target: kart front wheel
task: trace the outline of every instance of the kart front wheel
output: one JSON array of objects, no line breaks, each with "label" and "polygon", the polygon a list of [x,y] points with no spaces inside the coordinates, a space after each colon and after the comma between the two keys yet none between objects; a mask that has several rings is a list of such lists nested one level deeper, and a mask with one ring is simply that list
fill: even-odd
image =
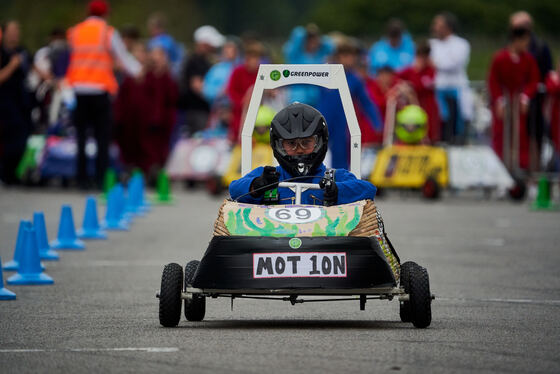
[{"label": "kart front wheel", "polygon": [[411,321],[416,328],[425,328],[429,326],[432,318],[431,313],[431,305],[432,297],[429,284],[429,278],[427,270],[423,267],[415,265],[410,273],[410,290],[409,294],[410,312]]},{"label": "kart front wheel", "polygon": [[[185,299],[184,304],[184,312],[185,316],[188,321],[203,321],[205,314],[206,300],[205,296],[195,294],[190,298]],[[187,288],[187,285],[192,285],[193,280],[198,267],[200,263],[199,261],[196,260],[188,262],[185,268],[184,287]]]},{"label": "kart front wheel", "polygon": [[[410,282],[411,274],[414,268],[418,266],[415,262],[406,262],[400,265],[400,287],[404,289],[407,294],[410,294]],[[402,322],[411,322],[411,310],[410,301],[400,301],[400,317]]]},{"label": "kart front wheel", "polygon": [[165,327],[174,327],[178,325],[181,313],[181,297],[183,278],[183,269],[179,264],[171,263],[164,267],[163,271],[159,296],[159,316],[160,324]]}]

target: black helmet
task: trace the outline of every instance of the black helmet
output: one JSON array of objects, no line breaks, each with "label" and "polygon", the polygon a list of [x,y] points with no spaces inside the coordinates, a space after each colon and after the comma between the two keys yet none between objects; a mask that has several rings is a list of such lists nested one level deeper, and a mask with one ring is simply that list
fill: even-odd
[{"label": "black helmet", "polygon": [[[328,144],[328,131],[326,122],[322,114],[314,108],[308,105],[296,102],[286,107],[277,113],[272,120],[270,132],[270,141],[274,156],[282,167],[289,173],[294,176],[303,176],[308,175],[321,165],[327,152]],[[303,155],[288,155],[283,146],[282,141],[285,140],[310,137],[315,135],[317,138],[316,145],[311,153]]]}]

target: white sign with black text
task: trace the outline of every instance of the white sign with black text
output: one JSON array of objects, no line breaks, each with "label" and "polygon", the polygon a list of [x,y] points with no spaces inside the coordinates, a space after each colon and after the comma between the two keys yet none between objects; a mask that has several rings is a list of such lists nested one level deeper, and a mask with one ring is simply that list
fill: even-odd
[{"label": "white sign with black text", "polygon": [[307,252],[303,253],[291,252],[283,253],[253,253],[253,278],[274,278],[297,277],[347,277],[347,260],[345,252]]}]

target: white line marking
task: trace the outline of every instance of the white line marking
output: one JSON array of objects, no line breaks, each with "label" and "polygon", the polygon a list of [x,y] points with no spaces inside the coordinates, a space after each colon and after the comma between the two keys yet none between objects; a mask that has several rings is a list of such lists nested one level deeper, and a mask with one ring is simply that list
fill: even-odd
[{"label": "white line marking", "polygon": [[118,347],[116,348],[78,348],[56,349],[0,349],[0,353],[23,353],[46,352],[137,352],[160,353],[170,353],[179,351],[179,348],[175,347]]},{"label": "white line marking", "polygon": [[454,298],[440,297],[436,296],[436,301],[440,300],[443,301],[450,301],[473,302],[507,303],[524,304],[531,304],[552,305],[556,305],[560,306],[560,300],[544,300],[522,299],[505,299],[493,298],[485,299],[463,298]]}]

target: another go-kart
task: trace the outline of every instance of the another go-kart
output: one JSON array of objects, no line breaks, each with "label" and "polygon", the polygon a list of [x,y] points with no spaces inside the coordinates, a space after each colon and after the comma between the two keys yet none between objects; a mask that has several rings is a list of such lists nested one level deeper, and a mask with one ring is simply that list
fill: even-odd
[{"label": "another go-kart", "polygon": [[[404,108],[395,115],[396,104],[394,100],[389,100],[384,131],[384,147],[378,152],[374,167],[369,179],[376,187],[384,189],[419,189],[424,197],[430,199],[439,198],[441,190],[448,187],[456,191],[472,189],[482,189],[488,193],[494,190],[511,190],[516,184],[500,160],[491,148],[485,145],[451,146],[440,147],[420,143],[427,131],[426,125],[427,121],[425,111],[414,105],[410,105]],[[394,135],[399,139],[399,144],[393,144]]]},{"label": "another go-kart", "polygon": [[[295,205],[255,205],[226,200],[220,208],[214,227],[214,234],[202,259],[187,262],[185,268],[173,262],[164,267],[159,293],[159,320],[164,327],[173,327],[179,323],[183,302],[185,316],[188,321],[203,321],[207,298],[227,297],[232,299],[241,298],[288,301],[293,305],[306,302],[356,300],[361,310],[365,309],[366,301],[372,299],[400,300],[400,319],[422,329],[430,325],[432,297],[427,269],[411,261],[402,263],[387,236],[381,216],[373,201],[365,200],[330,207],[301,204],[301,191],[320,188],[317,183],[297,183],[297,177],[280,182],[279,188],[291,188],[295,195]],[[261,65],[242,133],[242,174],[250,171],[252,131],[263,89],[292,84],[314,84],[339,89],[353,143],[351,155],[351,171],[360,177],[360,134],[342,65]]]}]

